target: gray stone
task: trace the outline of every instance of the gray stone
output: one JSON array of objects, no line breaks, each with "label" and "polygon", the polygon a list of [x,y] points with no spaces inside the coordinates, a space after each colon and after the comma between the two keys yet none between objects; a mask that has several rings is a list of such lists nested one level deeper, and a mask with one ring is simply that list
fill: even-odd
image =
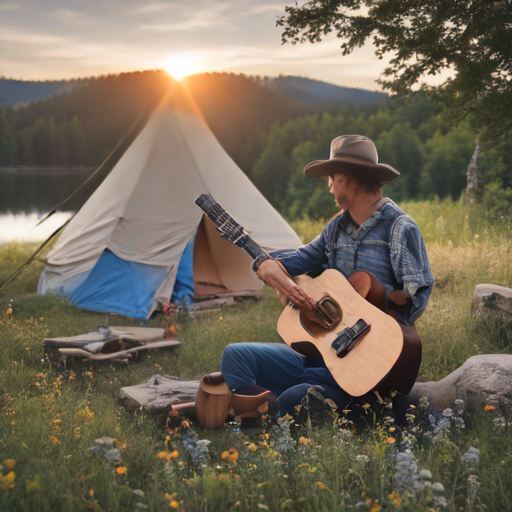
[{"label": "gray stone", "polygon": [[476,318],[489,319],[494,319],[498,318],[507,319],[512,319],[512,288],[489,284],[480,284],[475,287],[471,305],[471,315]]},{"label": "gray stone", "polygon": [[417,405],[422,397],[426,395],[429,397],[430,405],[433,409],[440,412],[452,406],[457,398],[464,400],[466,411],[470,413],[484,410],[485,405],[489,404],[488,398],[492,396],[493,404],[497,407],[512,411],[512,355],[506,354],[489,354],[474,356],[468,359],[463,365],[440,381],[422,382],[417,382],[407,397],[410,404]]}]

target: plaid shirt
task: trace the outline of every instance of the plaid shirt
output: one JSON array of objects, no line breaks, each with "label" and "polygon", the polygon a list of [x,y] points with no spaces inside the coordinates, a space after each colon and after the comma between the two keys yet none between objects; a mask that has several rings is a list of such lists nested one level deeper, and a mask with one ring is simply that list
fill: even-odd
[{"label": "plaid shirt", "polygon": [[356,271],[365,270],[374,273],[388,290],[403,289],[413,304],[408,318],[402,320],[412,324],[423,312],[427,305],[434,282],[426,250],[420,230],[412,218],[407,215],[390,199],[386,199],[358,229],[352,223],[348,212],[344,212],[331,220],[316,239],[290,253],[274,253],[290,275],[299,275],[310,272],[320,272],[326,268],[336,268],[347,278]]}]

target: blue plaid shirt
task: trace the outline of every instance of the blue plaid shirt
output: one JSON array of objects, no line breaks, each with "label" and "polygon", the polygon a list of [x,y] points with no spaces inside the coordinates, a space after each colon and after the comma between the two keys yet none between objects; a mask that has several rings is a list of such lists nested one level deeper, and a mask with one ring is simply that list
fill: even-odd
[{"label": "blue plaid shirt", "polygon": [[333,268],[338,270],[347,278],[355,272],[365,270],[373,273],[388,290],[403,289],[413,304],[408,318],[402,320],[412,324],[423,312],[427,305],[434,282],[424,242],[417,224],[392,201],[386,198],[381,206],[357,229],[352,222],[347,211],[331,220],[316,239],[292,252],[273,254],[283,265],[290,275],[294,276],[310,272],[320,272],[326,268]]}]

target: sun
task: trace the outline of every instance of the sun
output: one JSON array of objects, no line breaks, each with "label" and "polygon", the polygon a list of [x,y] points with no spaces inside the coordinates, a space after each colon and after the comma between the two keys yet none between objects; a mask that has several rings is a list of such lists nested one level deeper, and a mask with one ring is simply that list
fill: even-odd
[{"label": "sun", "polygon": [[166,60],[165,69],[173,78],[177,80],[181,80],[185,77],[195,72],[192,59],[190,57],[183,54],[169,56]]}]

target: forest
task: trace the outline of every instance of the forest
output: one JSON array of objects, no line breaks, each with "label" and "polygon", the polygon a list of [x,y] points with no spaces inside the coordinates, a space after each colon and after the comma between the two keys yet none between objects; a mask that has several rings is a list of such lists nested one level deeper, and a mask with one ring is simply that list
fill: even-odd
[{"label": "forest", "polygon": [[[188,77],[185,81],[211,129],[227,152],[274,206],[291,221],[307,216],[313,219],[328,218],[337,211],[324,183],[304,179],[302,172],[305,165],[314,160],[328,158],[330,141],[341,134],[362,134],[376,142],[380,162],[388,163],[402,173],[402,179],[385,187],[385,193],[396,200],[460,197],[466,186],[467,169],[475,150],[477,134],[467,122],[457,123],[438,105],[419,92],[406,98],[395,96],[386,104],[345,100],[346,104],[328,105],[304,100],[305,95],[294,95],[282,87],[266,87],[263,78],[223,73],[212,73]],[[9,107],[0,108],[0,167],[32,166],[72,168],[98,165],[138,120],[154,108],[172,83],[172,78],[164,72],[146,71],[78,80],[71,91],[16,109]],[[506,138],[480,147],[478,197],[483,201],[490,216],[498,218],[510,217],[512,198],[512,165],[508,156],[512,148],[512,141]],[[287,82],[282,78],[274,84]]]}]

